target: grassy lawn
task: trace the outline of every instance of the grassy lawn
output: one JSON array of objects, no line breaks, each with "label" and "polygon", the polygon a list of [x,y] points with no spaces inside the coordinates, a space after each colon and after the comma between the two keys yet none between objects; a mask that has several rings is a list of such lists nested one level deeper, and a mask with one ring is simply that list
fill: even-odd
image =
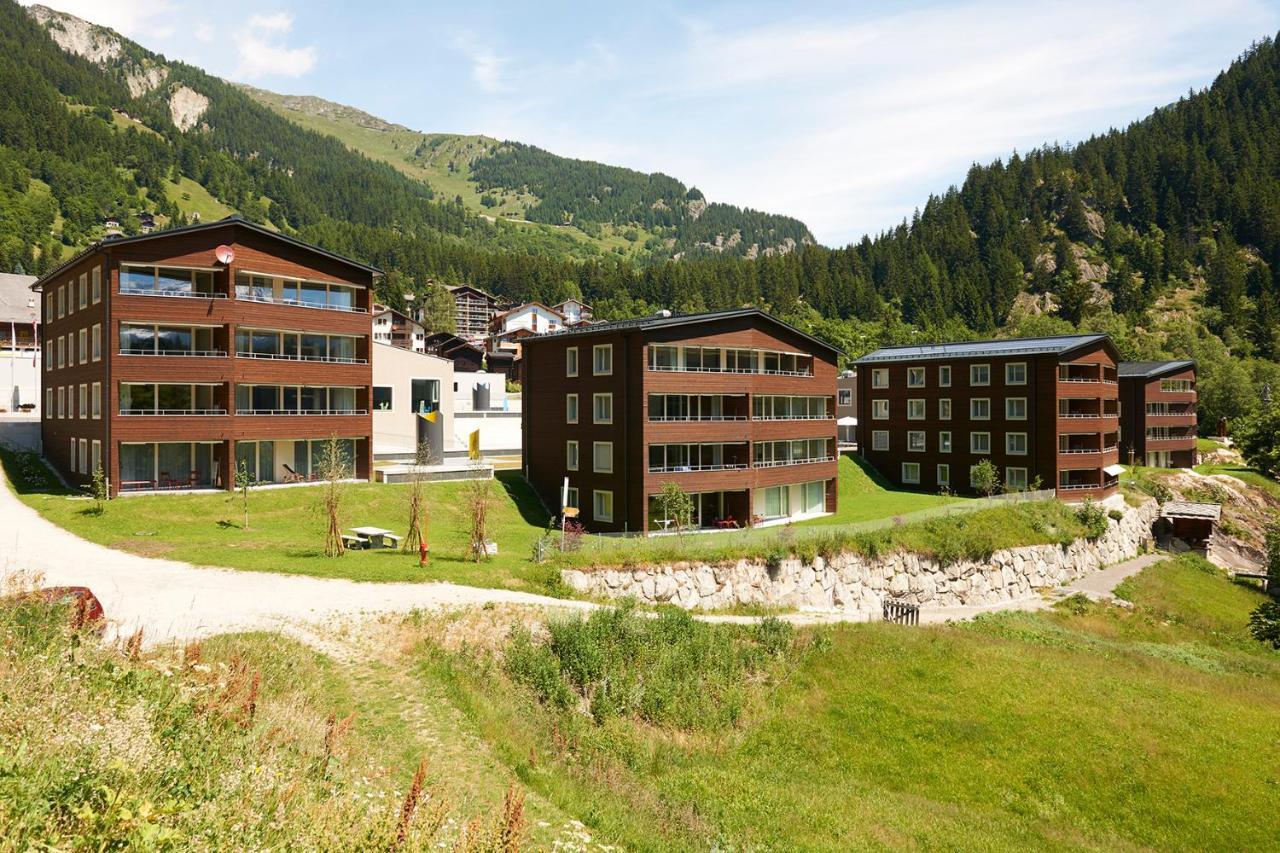
[{"label": "grassy lawn", "polygon": [[1225,474],[1236,478],[1254,487],[1268,492],[1275,497],[1280,498],[1280,483],[1255,469],[1240,465],[1199,465],[1193,469],[1198,473],[1208,475]]},{"label": "grassy lawn", "polygon": [[855,523],[884,518],[965,501],[971,499],[896,488],[883,479],[875,470],[856,457],[841,455],[838,462],[838,506],[835,516],[809,520],[798,524],[808,526]]},{"label": "grassy lawn", "polygon": [[1208,453],[1223,449],[1225,445],[1212,439],[1205,438],[1201,437],[1196,439],[1197,450],[1203,453]]},{"label": "grassy lawn", "polygon": [[[137,554],[233,568],[374,581],[448,581],[470,585],[544,591],[552,570],[531,562],[532,545],[546,526],[546,513],[523,479],[512,472],[499,472],[494,487],[491,538],[499,544],[498,555],[480,564],[466,558],[468,532],[460,502],[462,483],[435,483],[424,486],[429,517],[430,564],[425,570],[418,567],[418,557],[390,549],[348,552],[339,559],[322,555],[326,521],[320,511],[321,489],[312,487],[255,490],[250,493],[250,530],[242,530],[243,516],[239,495],[218,494],[137,496],[110,501],[101,517],[90,513],[88,500],[63,493],[46,481],[31,482],[17,471],[16,457],[4,452],[5,468],[21,499],[51,521],[91,541]],[[362,484],[345,485],[342,527],[377,526],[403,533],[407,523],[408,485]]]},{"label": "grassy lawn", "polygon": [[[531,789],[587,822],[598,839],[634,849],[837,849],[934,847],[1003,850],[1155,847],[1247,849],[1272,846],[1280,828],[1275,789],[1280,752],[1274,724],[1280,717],[1280,654],[1248,638],[1245,625],[1262,594],[1235,584],[1196,557],[1184,557],[1149,569],[1126,586],[1133,610],[1073,601],[1051,613],[1006,613],[962,625],[913,628],[886,625],[844,626],[813,635],[808,647],[758,685],[737,726],[679,728],[626,717],[593,722],[576,711],[556,711],[510,683],[494,665],[428,656],[423,678],[451,685],[451,698]],[[593,661],[576,650],[568,661]]]}]

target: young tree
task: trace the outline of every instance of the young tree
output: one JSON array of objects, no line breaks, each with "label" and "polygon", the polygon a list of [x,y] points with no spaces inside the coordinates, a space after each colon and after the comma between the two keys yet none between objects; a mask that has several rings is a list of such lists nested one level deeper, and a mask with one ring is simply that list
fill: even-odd
[{"label": "young tree", "polygon": [[677,532],[681,533],[692,524],[694,505],[692,497],[688,494],[675,482],[667,482],[662,485],[660,492],[655,500],[656,510],[660,518],[670,519]]},{"label": "young tree", "polygon": [[418,550],[420,545],[426,541],[427,510],[423,499],[424,469],[430,459],[430,444],[424,440],[418,444],[415,454],[415,461],[410,478],[409,503],[409,526],[402,544],[402,551],[407,554]]},{"label": "young tree", "polygon": [[970,480],[974,488],[987,496],[993,495],[1000,487],[1001,483],[998,468],[989,460],[985,459],[970,468]]},{"label": "young tree", "polygon": [[469,556],[476,562],[488,560],[488,515],[492,500],[492,481],[488,471],[478,461],[472,464],[472,477],[464,482],[462,496],[463,506],[469,526]]},{"label": "young tree", "polygon": [[350,464],[340,440],[335,436],[331,436],[322,446],[316,465],[316,470],[324,481],[322,496],[322,506],[326,517],[327,525],[325,540],[325,555],[331,557],[343,556],[345,549],[341,534],[341,522],[340,518],[342,495],[342,481],[349,477]]},{"label": "young tree", "polygon": [[254,476],[249,472],[246,461],[241,460],[235,475],[235,485],[241,494],[244,519],[243,530],[249,530],[249,488],[254,482]]},{"label": "young tree", "polygon": [[94,515],[102,515],[105,510],[105,504],[109,497],[108,487],[105,472],[100,463],[94,470],[90,486],[91,495],[95,503],[94,510]]}]

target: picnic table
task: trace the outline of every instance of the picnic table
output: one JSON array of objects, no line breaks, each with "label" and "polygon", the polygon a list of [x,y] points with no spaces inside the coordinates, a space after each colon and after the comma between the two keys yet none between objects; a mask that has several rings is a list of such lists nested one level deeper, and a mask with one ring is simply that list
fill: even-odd
[{"label": "picnic table", "polygon": [[350,529],[350,533],[354,534],[359,541],[363,543],[362,547],[398,547],[402,538],[389,530],[376,527],[356,527]]}]

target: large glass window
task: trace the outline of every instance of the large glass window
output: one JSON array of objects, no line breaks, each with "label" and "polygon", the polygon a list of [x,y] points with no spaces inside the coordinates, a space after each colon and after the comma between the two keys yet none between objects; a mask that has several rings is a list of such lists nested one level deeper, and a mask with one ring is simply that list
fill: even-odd
[{"label": "large glass window", "polygon": [[413,412],[424,413],[435,411],[439,408],[440,394],[440,381],[436,379],[413,379],[411,385],[411,408]]},{"label": "large glass window", "polygon": [[374,410],[384,411],[392,409],[393,403],[393,386],[373,386],[373,406]]},{"label": "large glass window", "polygon": [[123,488],[149,488],[156,479],[154,444],[120,444],[120,473]]}]

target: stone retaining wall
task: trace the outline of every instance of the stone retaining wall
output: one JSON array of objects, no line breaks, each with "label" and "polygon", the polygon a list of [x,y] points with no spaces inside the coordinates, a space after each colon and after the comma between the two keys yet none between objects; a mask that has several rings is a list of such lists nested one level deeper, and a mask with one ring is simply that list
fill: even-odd
[{"label": "stone retaining wall", "polygon": [[1061,585],[1089,573],[1139,554],[1151,540],[1151,526],[1160,509],[1154,500],[1138,508],[1126,507],[1122,520],[1108,520],[1108,532],[1096,541],[1077,540],[1066,546],[1050,545],[1028,546],[998,551],[984,562],[965,561],[944,565],[932,558],[910,553],[896,553],[872,559],[851,553],[805,563],[798,559],[786,559],[772,567],[760,559],[714,564],[692,562],[631,569],[562,570],[563,580],[578,592],[604,598],[632,597],[647,604],[670,603],[689,609],[712,609],[744,604],[758,604],[810,610],[849,611],[878,615],[885,597],[933,607],[990,604],[1031,596],[1037,589]]}]

